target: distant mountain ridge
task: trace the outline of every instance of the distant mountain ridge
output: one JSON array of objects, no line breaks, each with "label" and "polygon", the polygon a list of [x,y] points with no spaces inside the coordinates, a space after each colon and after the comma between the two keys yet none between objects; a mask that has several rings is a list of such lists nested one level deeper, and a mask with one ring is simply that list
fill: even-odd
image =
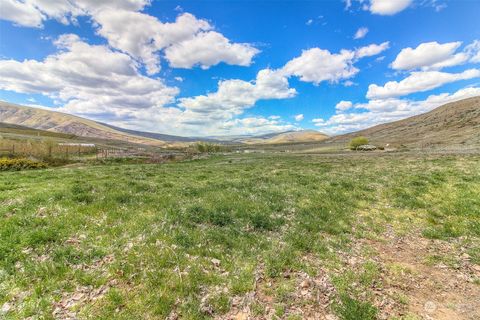
[{"label": "distant mountain ridge", "polygon": [[112,129],[126,133],[144,137],[149,138],[170,142],[194,142],[199,141],[218,142],[218,140],[209,138],[187,137],[164,134],[151,132],[147,132],[128,129],[122,128],[107,124],[100,123]]},{"label": "distant mountain ridge", "polygon": [[[0,101],[0,122],[42,130],[71,134],[82,137],[98,138],[103,139],[124,141],[126,142],[160,146],[165,145],[169,142],[178,141],[191,141],[187,138],[164,135],[151,134],[148,137],[147,133],[134,131],[135,130],[122,129],[80,117],[55,111],[46,110],[38,108],[28,107]],[[169,138],[164,140],[159,137]]]}]

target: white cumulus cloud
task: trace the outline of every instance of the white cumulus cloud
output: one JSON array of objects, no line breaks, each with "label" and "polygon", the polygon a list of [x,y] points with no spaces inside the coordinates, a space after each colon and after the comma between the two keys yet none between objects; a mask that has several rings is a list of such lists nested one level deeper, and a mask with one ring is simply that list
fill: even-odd
[{"label": "white cumulus cloud", "polygon": [[0,13],[0,19],[11,21],[18,25],[30,27],[41,27],[45,17],[32,3],[26,2],[25,3],[14,0],[3,0],[1,4]]},{"label": "white cumulus cloud", "polygon": [[406,78],[398,82],[396,81],[389,81],[383,86],[379,86],[375,84],[371,84],[368,89],[367,96],[368,99],[384,99],[406,95],[417,92],[421,92],[430,90],[451,82],[475,78],[480,77],[480,69],[470,69],[459,73],[450,73],[435,71],[429,71],[413,72]]},{"label": "white cumulus cloud", "polygon": [[351,108],[352,108],[353,105],[351,101],[347,101],[343,100],[336,104],[335,108],[337,112],[337,113],[342,112]]},{"label": "white cumulus cloud", "polygon": [[358,59],[366,57],[373,56],[377,55],[386,50],[389,48],[389,43],[388,41],[380,44],[373,44],[363,47],[360,48],[355,51],[355,57]]},{"label": "white cumulus cloud", "polygon": [[361,39],[365,37],[369,30],[369,29],[365,27],[360,27],[362,28],[359,28],[356,32],[354,36],[354,39]]},{"label": "white cumulus cloud", "polygon": [[168,87],[160,80],[143,76],[138,72],[136,63],[128,55],[113,51],[106,46],[96,45],[90,45],[80,40],[78,36],[70,34],[62,36],[54,42],[59,49],[58,53],[47,56],[43,61],[31,60],[18,61],[14,60],[0,60],[0,89],[8,90],[23,93],[31,93],[42,94],[51,98],[59,104],[63,105],[64,111],[80,114],[103,114],[107,113],[117,116],[127,116],[131,111],[163,106],[174,101],[174,97],[178,94],[178,89],[174,87]]},{"label": "white cumulus cloud", "polygon": [[165,56],[172,67],[179,68],[191,68],[198,64],[201,68],[206,69],[221,62],[233,65],[250,66],[253,57],[260,51],[249,44],[244,44],[232,43],[220,33],[212,31],[200,33],[190,39],[173,44],[165,50]]},{"label": "white cumulus cloud", "polygon": [[365,57],[376,55],[387,49],[389,45],[388,41],[378,45],[374,44],[360,48],[354,51],[344,49],[337,53],[332,53],[325,49],[315,48],[304,50],[300,56],[291,60],[283,67],[283,71],[286,75],[299,77],[301,81],[307,82],[311,82],[317,85],[324,81],[335,83],[352,77],[360,71],[354,66],[354,62]]},{"label": "white cumulus cloud", "polygon": [[228,120],[235,115],[241,114],[243,110],[252,107],[258,100],[269,99],[284,99],[293,97],[297,94],[295,89],[289,88],[288,79],[279,72],[269,69],[265,69],[258,72],[255,81],[250,82],[236,79],[220,81],[216,92],[189,98],[182,98],[179,105],[190,111],[210,117],[223,117]]},{"label": "white cumulus cloud", "polygon": [[414,0],[370,0],[369,9],[371,13],[381,15],[393,15],[398,13],[406,9]]},{"label": "white cumulus cloud", "polygon": [[424,69],[422,70],[437,69],[453,66],[465,63],[469,57],[465,52],[455,53],[462,43],[460,41],[441,44],[435,41],[431,42],[422,43],[415,48],[408,47],[401,50],[401,51],[391,65],[392,68],[398,70],[403,70]]},{"label": "white cumulus cloud", "polygon": [[107,39],[109,45],[128,54],[145,65],[149,74],[154,74],[160,71],[160,52],[167,49],[166,58],[172,66],[188,68],[198,65],[204,68],[223,62],[236,65],[247,66],[251,64],[253,57],[260,51],[249,44],[241,44],[232,42],[213,28],[206,20],[199,19],[188,13],[179,14],[175,22],[167,23],[162,22],[153,16],[140,12],[146,6],[150,4],[151,0],[106,0],[102,1],[86,0],[60,0],[56,1],[44,0],[5,0],[0,11],[0,19],[9,20],[18,25],[33,27],[41,27],[44,20],[55,19],[65,24],[75,22],[77,16],[88,16],[92,18],[92,23],[96,28],[97,34]]}]

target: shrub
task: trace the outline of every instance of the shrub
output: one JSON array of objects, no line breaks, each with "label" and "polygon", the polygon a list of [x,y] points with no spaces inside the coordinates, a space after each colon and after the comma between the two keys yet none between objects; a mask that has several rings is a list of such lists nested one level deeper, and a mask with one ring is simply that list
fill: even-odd
[{"label": "shrub", "polygon": [[47,164],[43,162],[35,161],[23,158],[12,158],[14,159],[6,158],[1,158],[0,161],[0,171],[4,171],[11,170],[15,171],[27,169],[35,169],[46,168]]},{"label": "shrub", "polygon": [[353,138],[350,142],[349,145],[349,146],[351,150],[356,150],[359,146],[364,145],[369,143],[369,140],[365,137],[361,136]]},{"label": "shrub", "polygon": [[216,144],[208,143],[204,143],[200,142],[195,144],[195,149],[200,153],[211,153],[218,152],[222,151],[222,146]]}]

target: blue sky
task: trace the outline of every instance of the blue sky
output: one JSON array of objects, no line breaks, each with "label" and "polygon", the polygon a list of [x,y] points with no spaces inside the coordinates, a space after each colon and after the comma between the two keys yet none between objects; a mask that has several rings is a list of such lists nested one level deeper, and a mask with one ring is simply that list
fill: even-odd
[{"label": "blue sky", "polygon": [[1,0],[0,8],[0,99],[16,103],[57,110],[129,128],[173,134],[198,136],[252,134],[312,128],[332,135],[352,131],[428,111],[444,103],[480,94],[480,1],[411,0],[291,1],[182,1],[106,0],[100,6],[91,0],[64,1],[32,0]]}]

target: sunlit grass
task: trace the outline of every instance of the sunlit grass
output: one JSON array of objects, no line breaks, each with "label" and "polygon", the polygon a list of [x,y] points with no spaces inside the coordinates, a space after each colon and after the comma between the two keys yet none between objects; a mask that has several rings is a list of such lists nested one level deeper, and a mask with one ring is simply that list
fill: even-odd
[{"label": "sunlit grass", "polygon": [[[99,288],[105,285],[111,288],[97,300],[79,304],[73,309],[82,317],[110,319],[164,318],[173,312],[186,319],[202,319],[224,314],[230,310],[232,297],[245,295],[254,288],[255,273],[260,271],[279,285],[272,292],[279,318],[287,315],[292,284],[282,278],[285,272],[302,271],[315,274],[315,268],[301,257],[307,256],[330,269],[339,295],[331,311],[344,318],[373,317],[377,311],[357,290],[367,291],[378,276],[378,265],[368,261],[359,273],[334,274],[334,266],[340,262],[337,252],[348,251],[354,238],[381,234],[388,222],[403,231],[417,229],[425,237],[439,239],[480,237],[480,159],[476,157],[360,157],[350,158],[269,154],[216,157],[210,159],[158,165],[110,165],[0,173],[0,304],[16,301],[6,317],[20,319],[33,315],[51,319],[55,302],[61,301],[64,293],[73,293],[81,287]],[[256,303],[251,309],[258,315],[265,313],[265,306]],[[478,262],[478,249],[471,248],[472,257]],[[351,282],[359,283],[360,287],[350,287]]]}]

